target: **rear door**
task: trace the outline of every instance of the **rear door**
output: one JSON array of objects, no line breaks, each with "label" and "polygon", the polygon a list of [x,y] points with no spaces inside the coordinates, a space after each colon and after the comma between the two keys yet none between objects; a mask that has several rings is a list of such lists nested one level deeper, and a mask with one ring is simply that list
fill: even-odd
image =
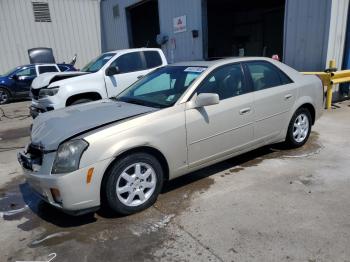
[{"label": "rear door", "polygon": [[253,122],[254,118],[253,101],[253,95],[250,91],[249,87],[246,83],[241,64],[236,63],[220,67],[206,77],[195,92],[197,95],[201,93],[218,93],[220,100],[219,104],[198,108],[186,110],[186,123],[188,150],[188,160],[190,166],[195,166],[203,164],[208,161],[214,160],[247,147],[251,146],[253,139]]},{"label": "rear door", "polygon": [[297,93],[297,87],[289,77],[277,67],[271,63],[266,61],[253,61],[244,63],[245,71],[249,78],[250,84],[254,91],[255,124],[254,125],[254,138],[256,142],[261,143],[259,142],[267,143],[275,138],[279,135],[286,123],[288,114],[292,107],[296,99]]},{"label": "rear door", "polygon": [[115,96],[142,77],[148,72],[144,58],[143,53],[138,51],[136,52],[132,52],[120,55],[110,64],[110,67],[118,67],[120,72],[119,74],[112,76],[105,76],[105,80],[108,94],[108,98],[109,97]]}]

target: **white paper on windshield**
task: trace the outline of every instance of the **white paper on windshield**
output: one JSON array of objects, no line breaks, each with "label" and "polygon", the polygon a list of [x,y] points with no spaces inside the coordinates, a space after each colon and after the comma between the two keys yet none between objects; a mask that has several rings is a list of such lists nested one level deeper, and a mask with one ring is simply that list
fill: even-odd
[{"label": "white paper on windshield", "polygon": [[206,70],[206,67],[187,67],[184,71],[184,72],[188,72],[201,73]]},{"label": "white paper on windshield", "polygon": [[108,60],[112,58],[114,56],[107,56],[102,59],[107,60]]}]

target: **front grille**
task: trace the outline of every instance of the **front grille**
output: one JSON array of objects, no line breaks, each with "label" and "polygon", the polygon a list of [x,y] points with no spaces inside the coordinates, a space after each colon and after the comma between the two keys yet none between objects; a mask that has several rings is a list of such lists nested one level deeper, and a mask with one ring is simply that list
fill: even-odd
[{"label": "front grille", "polygon": [[29,154],[31,159],[33,163],[34,164],[38,165],[42,165],[43,155],[43,150],[39,147],[35,145],[31,144],[30,144],[27,149],[27,152],[25,153]]},{"label": "front grille", "polygon": [[35,89],[31,88],[31,94],[32,98],[35,98],[33,99],[38,100],[39,96],[40,89]]}]

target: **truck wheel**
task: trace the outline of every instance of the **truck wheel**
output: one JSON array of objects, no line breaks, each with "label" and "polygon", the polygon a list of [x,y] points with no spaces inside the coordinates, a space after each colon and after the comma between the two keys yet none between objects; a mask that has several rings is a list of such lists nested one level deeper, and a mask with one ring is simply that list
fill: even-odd
[{"label": "truck wheel", "polygon": [[288,129],[285,144],[290,148],[297,148],[303,146],[307,141],[309,137],[311,130],[311,126],[312,120],[311,115],[308,109],[304,108],[299,108],[294,114],[290,122]]},{"label": "truck wheel", "polygon": [[9,102],[10,100],[10,93],[5,89],[0,87],[0,104],[5,104]]},{"label": "truck wheel", "polygon": [[102,192],[104,196],[105,202],[110,209],[118,214],[127,215],[141,211],[149,207],[154,204],[159,194],[163,184],[163,170],[158,160],[152,155],[145,153],[135,153],[126,156],[115,162],[106,174],[106,177],[102,187]]},{"label": "truck wheel", "polygon": [[71,103],[70,105],[75,105],[85,103],[91,102],[94,101],[88,98],[82,98],[80,99],[79,99]]}]

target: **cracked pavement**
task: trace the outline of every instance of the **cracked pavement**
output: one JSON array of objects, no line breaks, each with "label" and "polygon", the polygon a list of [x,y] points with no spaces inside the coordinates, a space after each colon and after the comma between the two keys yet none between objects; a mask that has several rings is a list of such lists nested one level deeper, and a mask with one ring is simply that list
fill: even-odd
[{"label": "cracked pavement", "polygon": [[153,207],[141,213],[125,217],[116,217],[101,211],[80,217],[71,217],[58,211],[39,200],[31,191],[25,181],[16,159],[16,151],[29,141],[30,118],[25,117],[28,112],[28,101],[1,106],[7,117],[0,116],[0,261],[16,261],[20,260],[49,261],[48,254],[57,254],[51,261],[242,261],[350,261],[350,200],[350,173],[349,169],[350,149],[350,100],[336,104],[333,110],[326,112],[314,127],[309,141],[302,149],[286,150],[278,146],[265,147],[190,174],[169,182]]}]

